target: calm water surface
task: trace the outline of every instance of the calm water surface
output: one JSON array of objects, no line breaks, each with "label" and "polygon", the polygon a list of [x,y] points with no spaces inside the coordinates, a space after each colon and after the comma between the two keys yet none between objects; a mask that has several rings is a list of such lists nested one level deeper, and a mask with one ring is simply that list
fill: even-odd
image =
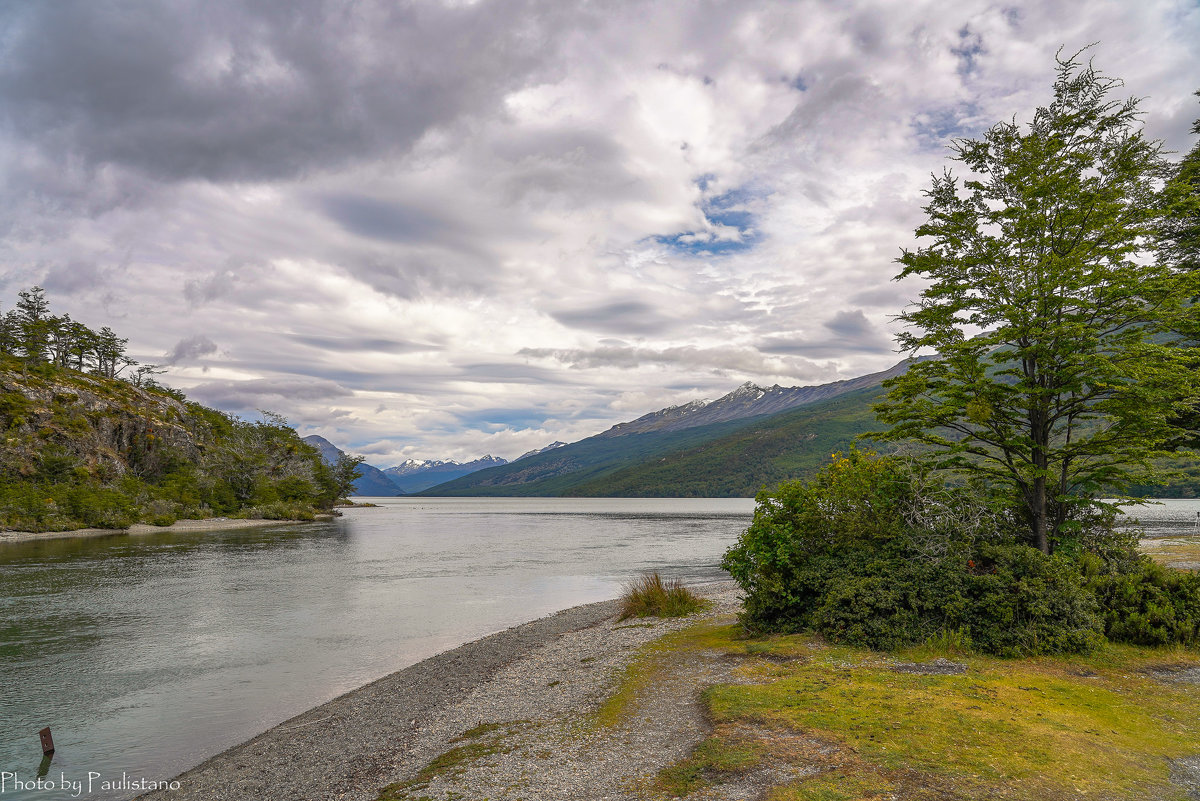
[{"label": "calm water surface", "polygon": [[[45,780],[87,781],[89,771],[102,774],[95,782],[143,778],[161,781],[312,706],[453,646],[572,605],[616,597],[622,582],[647,569],[687,580],[719,579],[718,561],[752,517],[753,501],[746,499],[373,499],[381,508],[351,510],[334,522],[207,533],[170,533],[0,545],[0,780],[6,781],[0,800],[70,798],[61,789],[13,791],[11,772],[21,781],[34,780],[40,759],[37,730],[51,725],[58,750]],[[128,798],[136,791],[86,793],[79,798]]]},{"label": "calm water surface", "polygon": [[1135,520],[1147,538],[1159,538],[1200,535],[1200,499],[1170,499],[1126,508],[1126,515]]}]

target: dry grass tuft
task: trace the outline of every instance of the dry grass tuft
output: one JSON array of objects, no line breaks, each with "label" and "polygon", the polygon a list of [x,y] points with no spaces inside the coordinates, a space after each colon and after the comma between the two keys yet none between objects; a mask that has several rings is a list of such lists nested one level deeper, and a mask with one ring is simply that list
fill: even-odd
[{"label": "dry grass tuft", "polygon": [[701,611],[707,607],[707,602],[688,589],[677,578],[666,582],[656,572],[643,575],[627,586],[623,601],[620,620],[638,617],[683,617]]}]

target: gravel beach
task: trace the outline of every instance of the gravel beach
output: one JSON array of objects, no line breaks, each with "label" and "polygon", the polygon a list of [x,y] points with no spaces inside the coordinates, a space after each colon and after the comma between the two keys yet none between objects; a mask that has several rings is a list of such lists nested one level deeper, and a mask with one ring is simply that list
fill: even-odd
[{"label": "gravel beach", "polygon": [[708,656],[670,671],[670,686],[655,687],[638,709],[638,730],[582,731],[579,720],[608,696],[641,646],[703,618],[731,619],[741,600],[733,582],[719,582],[694,588],[713,603],[699,618],[618,622],[616,600],[580,606],[471,642],[378,680],[305,713],[212,758],[178,777],[180,790],[151,792],[139,798],[169,801],[376,799],[384,786],[414,779],[427,764],[463,744],[463,733],[488,732],[477,740],[482,757],[421,785],[412,798],[634,799],[649,775],[685,755],[705,736],[706,726],[697,701],[701,687],[729,678],[730,666]]},{"label": "gravel beach", "polygon": [[[0,530],[0,544],[52,539],[73,538],[85,538],[123,535],[137,535],[167,532],[205,532],[267,527],[281,525],[296,525],[307,521],[221,518],[216,518],[180,520],[166,526],[158,526],[140,523],[124,529],[105,529],[93,528],[62,531],[33,532]],[[332,515],[317,515],[316,520],[332,520]]]}]

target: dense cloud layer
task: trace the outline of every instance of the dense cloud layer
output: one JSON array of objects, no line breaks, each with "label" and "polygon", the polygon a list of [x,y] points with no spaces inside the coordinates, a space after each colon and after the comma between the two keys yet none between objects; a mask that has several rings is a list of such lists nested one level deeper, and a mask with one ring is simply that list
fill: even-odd
[{"label": "dense cloud layer", "polygon": [[383,466],[409,457],[466,459],[488,452],[510,457],[557,440],[572,440],[670,403],[721,394],[742,382],[816,384],[884,368],[895,362],[893,317],[920,287],[890,282],[899,248],[911,245],[929,173],[945,164],[947,140],[1029,112],[1048,98],[1055,50],[1096,42],[1096,64],[1143,98],[1149,132],[1179,151],[1191,146],[1200,10],[1186,2],[1062,4],[836,3],[489,0],[466,2],[184,0],[167,4],[66,1],[0,5],[0,290],[9,304],[18,289],[41,282],[57,309],[127,334],[138,358],[172,365],[164,380],[234,412],[270,408]]}]

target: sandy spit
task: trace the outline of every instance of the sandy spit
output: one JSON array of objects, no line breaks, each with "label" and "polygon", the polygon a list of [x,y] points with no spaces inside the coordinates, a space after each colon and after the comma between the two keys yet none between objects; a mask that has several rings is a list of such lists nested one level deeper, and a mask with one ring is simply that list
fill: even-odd
[{"label": "sandy spit", "polygon": [[[158,526],[146,524],[137,524],[125,529],[105,529],[93,528],[64,531],[42,532],[8,531],[0,530],[0,544],[51,539],[100,537],[125,534],[138,535],[166,532],[196,532],[219,531],[295,524],[310,521],[251,519],[237,519],[217,517],[208,519],[180,520],[168,526]],[[332,515],[317,515],[317,520],[332,520]]]}]

